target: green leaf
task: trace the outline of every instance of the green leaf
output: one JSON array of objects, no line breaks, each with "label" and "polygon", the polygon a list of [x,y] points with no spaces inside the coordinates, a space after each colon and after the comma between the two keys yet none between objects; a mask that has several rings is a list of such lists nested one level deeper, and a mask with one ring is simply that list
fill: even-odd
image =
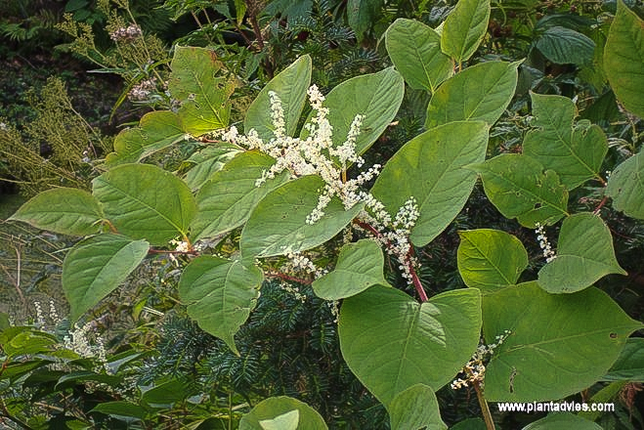
[{"label": "green leaf", "polygon": [[168,84],[168,88],[173,97],[181,101],[181,106],[178,111],[184,130],[194,136],[199,136],[211,131],[223,128],[228,125],[230,110],[229,98],[234,90],[234,84],[228,78],[216,76],[221,68],[214,51],[206,48],[176,46],[171,66],[172,72]]},{"label": "green leaf", "polygon": [[166,406],[173,403],[178,402],[184,399],[189,395],[190,391],[188,384],[184,380],[178,379],[173,379],[152,387],[144,392],[141,397],[141,402],[154,407],[157,405],[161,405]]},{"label": "green leaf", "polygon": [[507,218],[517,218],[520,224],[529,228],[535,228],[536,224],[549,225],[568,215],[566,211],[568,199],[568,191],[560,182],[558,175],[552,170],[544,171],[544,167],[536,160],[528,156],[520,154],[502,154],[481,164],[468,166],[480,173],[486,195],[498,210]]},{"label": "green leaf", "polygon": [[141,406],[123,401],[113,401],[111,402],[105,402],[101,403],[92,409],[89,413],[96,412],[108,415],[117,419],[130,418],[134,418],[140,420],[144,419],[146,417],[147,413],[146,409]]},{"label": "green leaf", "polygon": [[179,295],[182,301],[187,304],[188,315],[195,320],[203,330],[225,341],[232,351],[238,354],[234,341],[234,335],[246,320],[254,307],[259,296],[259,288],[263,278],[262,272],[255,267],[247,267],[238,261],[232,261],[210,256],[196,257],[184,270],[179,283]]},{"label": "green leaf", "polygon": [[63,390],[75,387],[80,382],[93,381],[105,384],[115,388],[123,379],[119,376],[102,373],[98,373],[91,371],[75,371],[73,372],[67,373],[59,378],[55,386],[55,390]]},{"label": "green leaf", "polygon": [[98,232],[100,228],[100,222],[104,216],[97,200],[90,194],[83,190],[67,188],[57,188],[40,193],[21,206],[8,220],[22,221],[37,228],[63,234],[83,236]]},{"label": "green leaf", "polygon": [[563,429],[586,430],[602,430],[602,427],[595,423],[584,418],[568,413],[551,413],[546,417],[531,423],[523,428],[522,430],[542,430]]},{"label": "green leaf", "polygon": [[[619,381],[617,382],[613,382],[605,386],[595,393],[588,401],[588,403],[608,403],[615,400],[626,385],[627,385],[628,381]],[[578,412],[577,416],[592,421],[596,421],[602,414],[611,411],[597,410],[602,408],[596,408],[596,410],[583,410]]]},{"label": "green leaf", "polygon": [[348,24],[355,33],[359,42],[363,41],[367,32],[370,30],[379,17],[379,14],[384,2],[383,0],[348,0],[347,5],[347,16]]},{"label": "green leaf", "polygon": [[613,207],[618,210],[631,217],[639,219],[644,219],[644,149],[620,164],[612,173],[609,178],[606,190],[606,194],[613,199]]},{"label": "green leaf", "polygon": [[69,252],[64,260],[62,272],[62,285],[71,308],[70,317],[71,321],[75,321],[84,313],[117,288],[140,263],[147,254],[149,247],[148,243],[143,240],[134,241],[121,235],[106,233],[86,239],[76,244]]},{"label": "green leaf", "polygon": [[606,375],[601,379],[609,381],[621,381],[644,382],[644,338],[629,338],[619,356]]},{"label": "green leaf", "polygon": [[362,239],[355,243],[346,244],[341,249],[335,269],[329,273],[315,280],[312,285],[316,295],[327,300],[337,300],[355,295],[374,285],[389,285],[383,274],[384,256],[378,243],[368,239]]},{"label": "green leaf", "polygon": [[479,288],[483,294],[492,293],[511,285],[515,285],[521,274],[528,265],[528,255],[522,243],[514,236],[503,231],[488,229],[477,229],[479,230],[461,231],[457,232],[461,239],[457,252],[458,271],[468,287]]},{"label": "green leaf", "polygon": [[271,191],[284,183],[288,180],[288,174],[284,173],[273,179],[268,180],[258,187],[255,182],[276,162],[273,158],[257,151],[249,151],[237,155],[220,170],[213,175],[210,181],[205,184],[197,195],[198,212],[191,226],[192,234],[197,238],[212,237],[229,231],[244,224],[257,204],[262,199]]},{"label": "green leaf", "polygon": [[208,146],[190,156],[187,162],[196,164],[187,173],[184,180],[191,190],[199,190],[214,173],[222,169],[224,165],[236,155],[241,152],[239,147],[223,143],[218,143],[217,146]]},{"label": "green leaf", "polygon": [[168,111],[156,111],[145,114],[141,119],[138,127],[130,128],[121,131],[116,137],[114,143],[114,152],[110,153],[106,156],[106,166],[111,167],[122,164],[137,162],[160,150],[185,139],[186,133],[178,116],[174,112]]},{"label": "green leaf", "polygon": [[554,26],[549,28],[537,38],[535,46],[547,59],[557,64],[574,64],[580,66],[586,65],[592,63],[595,46],[595,42],[591,39],[583,34],[569,28],[558,26]]},{"label": "green leaf", "polygon": [[137,164],[127,164],[116,167],[93,180],[93,193],[102,204],[105,215],[119,232],[136,239],[145,239],[155,245],[163,245],[180,234],[185,236],[189,225],[197,210],[197,205],[188,186],[173,174],[153,165]]},{"label": "green leaf", "polygon": [[[39,331],[31,327],[26,327],[18,326],[16,327],[11,327],[3,331],[0,335],[0,344],[4,353],[9,357],[16,356],[38,354],[46,353],[52,350],[52,346],[58,343],[58,339],[55,336],[45,332]],[[13,374],[15,377],[16,373],[14,370]],[[33,368],[40,367],[35,365]]]},{"label": "green leaf", "polygon": [[473,163],[484,161],[488,138],[488,127],[484,122],[453,122],[429,130],[413,139],[402,147],[388,162],[372,188],[371,193],[383,203],[393,218],[409,198],[413,196],[419,205],[420,216],[411,232],[411,241],[418,246],[424,246],[441,233],[452,221],[464,206],[476,182],[476,174],[463,167]]},{"label": "green leaf", "polygon": [[441,420],[438,402],[433,390],[428,386],[421,384],[417,384],[407,389],[396,396],[392,401],[387,408],[390,416],[391,430],[416,430],[420,429],[431,430],[446,430],[448,426]]},{"label": "green leaf", "polygon": [[[391,67],[376,73],[358,76],[343,82],[334,88],[326,97],[324,104],[329,110],[327,118],[333,129],[332,139],[335,146],[341,145],[345,142],[352,123],[358,114],[364,116],[360,130],[360,134],[356,137],[355,148],[357,154],[362,154],[371,146],[389,125],[398,111],[404,95],[404,81],[401,75]],[[303,130],[301,134],[303,138],[308,136],[307,130]],[[309,121],[312,116],[313,112],[309,116]]]},{"label": "green leaf", "polygon": [[573,119],[576,115],[573,101],[565,97],[554,95],[539,95],[531,92],[532,107],[535,118],[531,125],[537,128],[527,133],[523,145],[523,153],[539,161],[547,169],[554,170],[558,174],[562,184],[566,186],[568,190],[572,190],[586,181],[594,178],[602,180],[598,173],[608,149],[607,138],[599,126],[595,125],[589,125],[586,121],[573,128]]},{"label": "green leaf", "polygon": [[306,219],[317,206],[320,193],[324,187],[324,181],[317,176],[305,176],[285,184],[266,195],[253,210],[242,232],[240,245],[242,257],[266,257],[298,252],[313,248],[329,240],[343,229],[364,208],[362,203],[354,205],[351,209],[345,210],[343,204],[335,196],[324,210],[324,216],[313,224],[307,224]]},{"label": "green leaf", "polygon": [[253,128],[263,140],[267,141],[274,137],[274,128],[271,117],[271,105],[268,92],[274,91],[281,101],[287,135],[294,136],[306,99],[311,77],[312,65],[311,57],[304,55],[272,79],[262,90],[247,110],[244,125],[244,130],[247,135]]},{"label": "green leaf", "polygon": [[459,0],[454,10],[450,13],[445,21],[441,36],[441,48],[443,52],[453,58],[457,63],[461,63],[469,59],[476,50],[486,34],[491,11],[490,0]]},{"label": "green leaf", "polygon": [[620,0],[618,0],[616,14],[610,28],[608,38],[604,50],[604,69],[612,88],[620,102],[630,111],[639,116],[644,118],[644,75],[642,71],[644,64],[644,22]]},{"label": "green leaf", "polygon": [[260,426],[264,430],[296,430],[298,426],[299,420],[299,411],[297,409],[278,416],[272,419],[259,421]]},{"label": "green leaf", "polygon": [[616,259],[610,231],[599,216],[589,213],[578,213],[567,218],[563,221],[559,237],[556,258],[542,267],[539,272],[538,283],[545,290],[551,293],[569,293],[578,291],[588,287],[604,276],[610,274],[628,274],[619,265]]},{"label": "green leaf", "polygon": [[511,63],[491,61],[475,65],[464,70],[444,82],[433,95],[428,106],[425,126],[429,128],[455,121],[469,120],[474,121],[485,121],[491,126],[498,120],[513,97],[517,84],[517,70],[519,62]]},{"label": "green leaf", "polygon": [[298,411],[299,417],[298,430],[327,430],[328,428],[323,419],[315,410],[308,405],[296,399],[284,396],[267,398],[259,403],[247,414],[243,416],[239,424],[239,430],[264,430],[259,421],[271,420],[295,410]]},{"label": "green leaf", "polygon": [[451,76],[453,72],[452,60],[440,50],[440,35],[430,27],[419,21],[403,18],[399,18],[387,29],[385,42],[388,54],[396,68],[402,75],[411,88],[434,92],[440,83]]},{"label": "green leaf", "polygon": [[501,402],[524,402],[557,400],[585,389],[603,377],[617,358],[629,335],[634,331],[644,327],[641,323],[632,319],[605,293],[595,288],[589,288],[574,294],[552,295],[541,289],[535,281],[506,288],[494,294],[484,296],[483,301],[484,336],[487,344],[496,342],[496,336],[504,334],[508,329],[511,333],[494,352],[486,370],[485,390],[488,401]]},{"label": "green leaf", "polygon": [[480,294],[477,289],[452,290],[435,296],[421,304],[400,290],[379,285],[370,288],[358,295],[345,299],[341,308],[339,322],[339,335],[342,354],[349,367],[362,383],[387,407],[397,395],[416,384],[424,384],[437,390],[451,380],[469,359],[477,346],[481,327]]}]

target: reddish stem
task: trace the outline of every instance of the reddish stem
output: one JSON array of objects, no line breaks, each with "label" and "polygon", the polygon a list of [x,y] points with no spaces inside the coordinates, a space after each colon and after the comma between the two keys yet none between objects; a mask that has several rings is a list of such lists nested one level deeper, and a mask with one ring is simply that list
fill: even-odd
[{"label": "reddish stem", "polygon": [[[428,298],[420,280],[413,265],[411,260],[411,256],[413,253],[413,248],[410,248],[409,254],[405,257],[405,260],[401,262],[406,265],[409,269],[412,279],[413,284],[422,303],[428,300]],[[365,222],[357,220],[355,223],[362,228],[372,233],[377,237],[382,238],[383,236],[376,228]],[[386,239],[386,244],[388,248],[392,249],[393,247],[390,242]]]},{"label": "reddish stem", "polygon": [[607,201],[608,197],[606,196],[605,195],[599,204],[594,211],[593,214],[597,215],[600,211]]}]

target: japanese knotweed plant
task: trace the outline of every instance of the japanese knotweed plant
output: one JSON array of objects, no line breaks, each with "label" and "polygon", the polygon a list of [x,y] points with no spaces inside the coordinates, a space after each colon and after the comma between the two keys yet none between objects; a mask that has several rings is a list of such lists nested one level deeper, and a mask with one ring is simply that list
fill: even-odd
[{"label": "japanese knotweed plant", "polygon": [[[177,110],[145,114],[138,127],[122,131],[105,161],[106,172],[94,180],[92,193],[64,188],[44,192],[22,206],[11,218],[53,231],[86,237],[70,250],[64,262],[62,279],[74,322],[111,292],[150,254],[173,252],[187,256],[177,294],[202,329],[222,339],[236,352],[234,336],[253,310],[266,277],[312,281],[315,293],[339,308],[339,334],[342,354],[352,372],[389,410],[393,429],[444,428],[434,392],[450,382],[454,388],[473,383],[485,412],[489,401],[555,401],[585,389],[597,381],[619,377],[611,369],[625,346],[641,352],[644,344],[627,338],[643,324],[628,317],[615,301],[592,284],[608,274],[627,274],[616,261],[610,231],[597,212],[570,213],[568,194],[591,180],[602,185],[614,208],[640,220],[644,218],[643,152],[626,159],[606,180],[600,172],[608,145],[600,127],[576,119],[574,102],[561,96],[531,94],[533,122],[520,154],[505,154],[486,160],[489,127],[499,119],[515,93],[519,62],[488,61],[464,67],[484,37],[490,10],[489,0],[461,0],[438,32],[417,21],[398,19],[386,32],[386,46],[395,67],[350,79],[323,97],[311,83],[311,60],[305,55],[270,81],[249,108],[243,123],[243,133],[228,124],[232,86],[217,75],[219,65],[211,52],[200,48],[176,48],[168,89],[180,104]],[[507,217],[538,231],[547,261],[533,281],[518,283],[529,261],[523,243],[506,232],[488,229],[463,231],[457,252],[459,271],[467,287],[428,297],[418,276],[414,248],[430,244],[457,216],[467,201],[479,176],[489,200]],[[606,48],[607,76],[625,107],[642,116],[642,28],[642,22],[620,2]],[[405,83],[433,94],[427,108],[426,131],[405,144],[384,166],[361,166],[363,155],[391,123],[402,101]],[[241,423],[241,428],[327,428],[319,415],[294,399],[277,398],[260,403]],[[188,161],[195,165],[183,178],[141,161],[154,152],[187,139],[203,143],[202,150]],[[417,298],[389,285],[382,274],[386,252],[416,291]],[[561,223],[555,251],[544,236],[543,228]],[[222,257],[211,250],[226,240],[228,250]],[[298,127],[308,98],[311,108],[303,127]],[[168,251],[168,242],[179,239],[181,249]],[[485,413],[487,428],[494,428],[490,413]],[[619,372],[631,365],[622,359]],[[622,54],[621,67],[611,66]]]}]

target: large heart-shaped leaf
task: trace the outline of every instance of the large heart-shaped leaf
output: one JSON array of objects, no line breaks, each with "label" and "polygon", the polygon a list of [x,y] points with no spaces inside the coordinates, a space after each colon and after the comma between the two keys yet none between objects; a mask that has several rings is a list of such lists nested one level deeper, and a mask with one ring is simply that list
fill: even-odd
[{"label": "large heart-shaped leaf", "polygon": [[617,12],[610,28],[604,51],[604,69],[615,94],[627,109],[640,117],[644,117],[644,75],[642,71],[644,64],[644,21],[626,6],[622,0],[617,0]]},{"label": "large heart-shaped leaf", "polygon": [[345,299],[341,308],[339,323],[339,335],[342,354],[349,367],[362,383],[386,406],[399,394],[414,385],[425,384],[436,390],[451,380],[469,359],[477,346],[481,327],[480,294],[477,289],[462,289],[442,293],[421,304],[400,290],[379,285],[370,288],[358,295]]},{"label": "large heart-shaped leaf", "polygon": [[305,176],[285,184],[269,193],[257,205],[251,214],[242,232],[240,245],[242,254],[245,259],[251,257],[265,257],[297,252],[309,249],[326,242],[342,230],[363,208],[363,203],[354,205],[351,209],[345,210],[343,205],[337,197],[333,198],[324,210],[325,215],[313,224],[308,224],[306,220],[317,206],[320,193],[324,188],[324,181],[319,176]]},{"label": "large heart-shaped leaf", "polygon": [[259,287],[263,279],[263,273],[255,267],[247,267],[238,261],[233,261],[210,256],[200,256],[195,259],[184,269],[179,284],[179,293],[181,300],[186,303],[189,316],[196,320],[200,327],[207,332],[222,339],[238,355],[234,340],[234,335],[246,320],[254,307],[259,296]]},{"label": "large heart-shaped leaf", "polygon": [[419,204],[420,216],[411,232],[411,239],[416,246],[424,246],[442,232],[463,208],[476,182],[476,174],[463,167],[469,164],[484,161],[488,139],[488,127],[484,122],[453,122],[432,129],[418,136],[403,146],[388,162],[372,188],[372,194],[383,203],[393,217],[412,195]]},{"label": "large heart-shaped leaf", "polygon": [[192,135],[199,136],[211,131],[223,128],[228,125],[231,106],[229,102],[229,98],[234,90],[234,82],[223,76],[217,76],[221,68],[214,51],[206,48],[180,46],[175,48],[175,53],[171,65],[172,72],[168,84],[168,88],[173,97],[181,101],[181,106],[178,111],[184,130]]},{"label": "large heart-shaped leaf", "polygon": [[539,272],[538,283],[542,288],[551,293],[569,293],[578,291],[588,287],[605,275],[612,274],[627,274],[619,265],[616,259],[610,231],[599,216],[589,213],[579,213],[565,219],[561,227],[557,248],[556,258],[542,267]]},{"label": "large heart-shaped leaf", "polygon": [[491,10],[490,0],[459,0],[455,8],[445,20],[441,35],[441,47],[443,52],[451,57],[459,64],[469,59],[477,49],[486,34]]},{"label": "large heart-shaped leaf", "polygon": [[188,227],[197,210],[197,206],[190,190],[186,184],[174,175],[156,166],[143,164],[128,164],[116,167],[93,180],[93,193],[102,205],[105,215],[119,232],[136,239],[146,239],[154,245],[162,245],[179,235],[186,235]]},{"label": "large heart-shaped leaf", "polygon": [[374,285],[389,285],[385,279],[383,273],[384,256],[378,243],[367,238],[354,243],[350,243],[342,247],[335,269],[329,273],[315,280],[312,285],[316,295],[327,300],[337,300],[357,294]]},{"label": "large heart-shaped leaf", "polygon": [[445,81],[433,95],[428,106],[425,126],[429,128],[455,121],[485,121],[491,126],[498,120],[513,97],[516,88],[518,75],[517,70],[519,63],[493,62],[484,62],[468,68]]},{"label": "large heart-shaped leaf", "polygon": [[[370,147],[389,125],[398,111],[404,95],[404,81],[401,75],[393,68],[388,68],[376,73],[358,76],[350,79],[336,86],[326,97],[324,104],[329,110],[328,119],[333,129],[332,137],[334,145],[338,146],[343,144],[346,140],[352,123],[358,113],[364,117],[361,125],[360,132],[355,141],[356,153],[361,155]],[[302,137],[306,137],[309,133],[305,128],[302,132]],[[308,121],[310,121],[314,111],[309,116]]]},{"label": "large heart-shaped leaf", "polygon": [[71,308],[70,319],[74,322],[85,312],[94,306],[101,300],[118,287],[139,264],[147,254],[149,247],[148,242],[141,240],[135,241],[120,235],[108,233],[86,239],[76,244],[69,252],[64,260],[62,274],[62,285]]},{"label": "large heart-shaped leaf", "polygon": [[97,200],[90,194],[83,190],[67,188],[58,188],[42,192],[21,206],[8,220],[22,221],[38,228],[58,233],[82,236],[96,233],[100,228],[99,223],[104,216]]},{"label": "large heart-shaped leaf", "polygon": [[391,430],[398,430],[423,429],[428,430],[446,430],[447,427],[441,418],[437,399],[433,390],[428,386],[421,384],[417,384],[398,394],[388,406],[388,411],[390,416]]},{"label": "large heart-shaped leaf", "polygon": [[184,140],[186,133],[180,120],[176,113],[169,111],[156,111],[145,114],[141,119],[137,127],[125,129],[118,134],[114,141],[114,152],[110,153],[106,156],[106,165],[109,167],[127,163],[131,163],[139,161],[158,151],[176,143]]},{"label": "large heart-shaped leaf", "polygon": [[553,95],[539,95],[531,92],[533,114],[536,118],[531,124],[538,129],[529,131],[525,137],[523,145],[523,152],[540,162],[547,169],[551,169],[558,173],[562,184],[570,190],[593,178],[602,180],[598,173],[608,149],[607,140],[605,135],[599,126],[586,124],[586,126],[579,125],[573,129],[573,119],[575,115],[575,107],[573,101],[565,97]]},{"label": "large heart-shaped leaf", "polygon": [[257,404],[249,413],[243,416],[239,424],[239,430],[267,430],[261,425],[261,421],[271,420],[297,409],[299,418],[297,428],[299,430],[326,430],[328,428],[323,419],[315,410],[305,403],[293,398],[284,396],[267,398]]},{"label": "large heart-shaped leaf", "polygon": [[603,377],[617,358],[629,335],[634,331],[644,327],[641,323],[628,317],[618,305],[605,293],[595,288],[589,288],[574,294],[552,295],[541,289],[535,281],[506,288],[494,294],[484,296],[483,303],[484,336],[487,344],[496,342],[496,336],[503,335],[508,329],[511,333],[494,352],[487,367],[485,385],[486,398],[490,401],[523,402],[557,400],[585,389]]},{"label": "large heart-shaped leaf", "polygon": [[244,130],[247,135],[253,128],[263,140],[268,141],[274,137],[274,127],[271,115],[271,106],[269,92],[275,92],[281,101],[287,135],[293,136],[297,128],[298,122],[305,104],[308,88],[310,83],[312,66],[311,57],[304,55],[272,79],[262,90],[247,110],[244,122]]},{"label": "large heart-shaped leaf", "polygon": [[284,173],[257,186],[256,182],[276,161],[270,157],[257,151],[252,151],[238,154],[219,171],[212,175],[211,180],[202,187],[196,197],[198,212],[191,226],[191,231],[196,239],[215,236],[240,226],[247,220],[257,203],[271,191],[288,180],[288,174]]},{"label": "large heart-shaped leaf", "polygon": [[440,50],[440,35],[430,27],[417,20],[399,18],[387,29],[385,41],[388,54],[394,64],[411,88],[434,92],[438,85],[453,74],[453,67],[451,59]]},{"label": "large heart-shaped leaf", "polygon": [[557,174],[550,169],[544,172],[544,168],[539,162],[528,156],[521,154],[502,154],[481,164],[468,166],[481,174],[485,192],[488,198],[505,217],[510,218],[516,217],[520,224],[526,227],[534,228],[538,222],[543,225],[552,224],[568,214],[566,210],[568,198],[568,193],[565,187],[561,185]]},{"label": "large heart-shaped leaf", "polygon": [[511,285],[515,285],[519,277],[528,264],[528,255],[522,243],[514,236],[502,231],[489,229],[480,229],[468,231],[458,231],[461,239],[457,252],[458,271],[468,287],[479,288],[483,294],[494,292]]},{"label": "large heart-shaped leaf", "polygon": [[610,176],[606,190],[606,194],[613,199],[613,207],[629,216],[640,219],[644,219],[644,149],[620,164]]}]

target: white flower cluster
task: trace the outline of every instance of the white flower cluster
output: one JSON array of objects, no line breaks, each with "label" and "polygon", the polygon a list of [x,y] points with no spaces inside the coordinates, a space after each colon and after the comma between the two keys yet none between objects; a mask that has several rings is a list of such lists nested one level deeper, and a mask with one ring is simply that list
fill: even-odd
[{"label": "white flower cluster", "polygon": [[375,165],[366,171],[361,173],[354,179],[347,180],[346,171],[348,163],[356,163],[360,168],[364,161],[356,152],[356,141],[364,119],[363,115],[356,115],[351,125],[345,143],[335,147],[332,138],[332,127],[327,118],[330,109],[323,106],[325,98],[314,84],[308,91],[310,105],[316,113],[304,127],[308,134],[307,138],[294,138],[286,135],[286,124],[281,100],[275,92],[268,92],[271,111],[270,113],[274,137],[267,142],[263,141],[254,130],[250,130],[247,135],[240,135],[234,126],[220,136],[222,140],[241,145],[251,149],[258,149],[276,159],[276,163],[255,182],[257,187],[284,171],[289,171],[292,178],[315,174],[320,176],[325,181],[325,186],[319,198],[318,205],[307,218],[307,224],[315,224],[324,214],[324,210],[334,196],[338,196],[347,210],[362,200],[367,203],[369,195],[359,190],[359,187],[379,174],[381,166]]},{"label": "white flower cluster", "polygon": [[327,271],[316,266],[311,259],[304,255],[300,253],[294,253],[290,252],[285,255],[289,260],[285,266],[295,271],[301,271],[313,275],[317,277],[324,275]]},{"label": "white flower cluster", "polygon": [[169,241],[170,244],[175,246],[175,251],[180,252],[189,252],[189,246],[188,242],[174,239],[173,239]]},{"label": "white flower cluster", "polygon": [[542,250],[543,255],[548,263],[556,259],[556,252],[552,249],[545,232],[544,227],[540,223],[536,223],[535,227],[536,227],[535,231],[537,235],[537,239]]},{"label": "white flower cluster", "polygon": [[306,295],[302,294],[297,286],[292,285],[286,282],[281,282],[280,284],[280,288],[285,291],[293,295],[298,300],[303,303],[305,303],[307,298]]},{"label": "white flower cluster", "polygon": [[464,366],[463,371],[465,378],[457,378],[449,385],[454,390],[469,386],[472,383],[476,382],[483,385],[486,368],[484,362],[489,356],[493,355],[495,349],[499,347],[507,338],[511,334],[511,330],[505,330],[504,333],[495,337],[495,342],[488,345],[479,345],[469,362]]},{"label": "white flower cluster", "polygon": [[105,370],[109,372],[109,366],[107,365],[106,352],[103,340],[100,335],[93,335],[94,342],[90,342],[90,335],[93,331],[93,326],[90,321],[82,326],[75,324],[73,329],[69,330],[69,333],[63,339],[65,349],[66,348],[73,351],[83,358],[97,358]]}]

